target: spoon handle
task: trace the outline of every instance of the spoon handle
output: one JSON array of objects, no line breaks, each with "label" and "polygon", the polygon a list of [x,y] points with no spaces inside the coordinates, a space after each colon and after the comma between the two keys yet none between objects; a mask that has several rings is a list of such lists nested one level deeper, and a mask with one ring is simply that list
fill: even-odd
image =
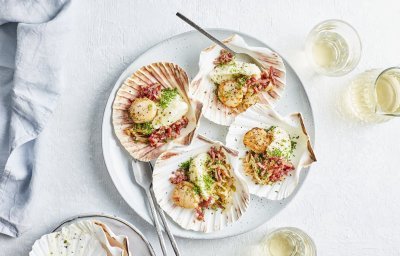
[{"label": "spoon handle", "polygon": [[155,203],[153,200],[153,198],[150,191],[151,188],[145,190],[149,203],[151,212],[156,229],[156,230],[161,248],[163,256],[168,256],[167,251],[161,228],[161,225],[158,219]]},{"label": "spoon handle", "polygon": [[224,49],[228,51],[233,54],[236,54],[233,50],[228,47],[223,43],[214,37],[199,26],[180,13],[178,12],[177,11],[176,15],[191,26],[201,33],[207,37],[215,43],[220,46]]},{"label": "spoon handle", "polygon": [[[165,215],[163,210],[159,205],[155,196],[153,188],[153,185],[151,185],[150,188],[150,192],[153,199],[153,201],[160,217],[164,226],[166,232],[170,240],[171,244],[176,256],[181,256],[179,249],[174,236],[171,231]],[[148,162],[151,172],[153,172],[153,167],[151,162]]]},{"label": "spoon handle", "polygon": [[[164,226],[166,232],[170,240],[171,244],[176,256],[181,256],[177,243],[174,236],[171,231],[165,215],[161,207],[156,203],[155,207],[157,208],[160,217]],[[155,196],[152,186],[150,189],[154,202],[157,202]]]}]

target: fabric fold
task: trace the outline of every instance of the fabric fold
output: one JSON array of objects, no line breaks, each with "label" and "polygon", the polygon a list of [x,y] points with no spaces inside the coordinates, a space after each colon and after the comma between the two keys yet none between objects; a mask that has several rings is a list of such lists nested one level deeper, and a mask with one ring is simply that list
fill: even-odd
[{"label": "fabric fold", "polygon": [[[28,205],[34,191],[34,175],[36,171],[35,158],[35,148],[36,138],[45,127],[56,106],[63,87],[63,65],[66,54],[69,26],[68,10],[69,0],[13,1],[2,1],[0,8],[0,78],[0,97],[1,101],[0,116],[1,120],[0,127],[0,232],[12,236],[17,236],[26,230],[29,226],[25,221]],[[17,26],[11,22],[18,22]]]}]

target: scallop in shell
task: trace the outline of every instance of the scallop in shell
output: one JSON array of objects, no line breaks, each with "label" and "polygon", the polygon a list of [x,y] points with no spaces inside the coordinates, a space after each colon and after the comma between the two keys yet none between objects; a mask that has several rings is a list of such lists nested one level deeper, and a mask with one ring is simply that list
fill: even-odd
[{"label": "scallop in shell", "polygon": [[[199,101],[190,99],[187,94],[189,84],[189,80],[185,71],[180,67],[174,63],[162,62],[158,62],[142,67],[125,80],[117,92],[113,104],[112,120],[115,133],[122,145],[129,153],[132,157],[141,161],[149,161],[154,159],[174,144],[181,145],[188,145],[191,141],[198,124],[201,113],[202,105]],[[125,131],[134,125],[134,123],[130,116],[130,107],[133,101],[138,97],[139,89],[143,86],[152,86],[155,85],[160,85],[162,89],[176,89],[179,94],[188,105],[188,110],[184,116],[188,119],[188,125],[180,131],[180,135],[173,140],[160,146],[154,147],[145,142],[136,140]]]},{"label": "scallop in shell", "polygon": [[[199,72],[190,84],[189,94],[194,98],[202,102],[204,106],[203,113],[206,118],[220,125],[229,126],[237,115],[244,110],[237,108],[228,107],[219,100],[217,94],[217,87],[210,78],[210,74],[214,68],[214,61],[219,55],[222,48],[216,45],[212,45],[201,52],[199,62]],[[271,83],[269,89],[259,92],[256,97],[256,101],[273,106],[279,99],[284,89],[286,81],[286,70],[282,58],[276,53],[267,48],[259,47],[252,47],[247,44],[241,36],[234,35],[222,41],[235,52],[246,53],[260,61],[266,68],[274,70],[274,84]],[[252,105],[253,100],[246,105]]]},{"label": "scallop in shell", "polygon": [[35,242],[29,255],[30,256],[43,256],[54,255],[77,256],[130,256],[127,237],[123,236],[116,236],[104,223],[86,220],[85,221],[80,221],[64,227],[59,231],[44,235],[40,239]]},{"label": "scallop in shell", "polygon": [[[161,208],[178,224],[185,229],[203,232],[212,232],[220,230],[226,227],[240,218],[248,208],[250,196],[247,187],[242,178],[236,175],[235,170],[237,163],[237,152],[226,147],[222,143],[210,140],[204,137],[199,135],[193,141],[191,145],[187,147],[182,147],[162,153],[156,161],[153,176],[153,187],[157,201]],[[232,167],[230,174],[234,179],[234,185],[235,189],[232,193],[232,198],[227,206],[224,210],[216,210],[206,209],[204,212],[204,220],[198,220],[194,210],[181,207],[173,203],[172,196],[174,191],[175,185],[170,182],[170,178],[173,177],[173,173],[178,169],[180,164],[194,157],[199,156],[209,151],[211,147],[221,147],[226,157],[228,162]]]},{"label": "scallop in shell", "polygon": [[[271,200],[278,200],[286,198],[293,192],[297,185],[302,168],[309,166],[316,160],[310,140],[301,113],[294,113],[284,117],[281,116],[275,111],[265,104],[255,104],[244,112],[238,115],[233,123],[230,127],[226,138],[226,142],[228,146],[238,151],[240,160],[238,170],[239,174],[244,178],[249,188],[250,193],[261,197],[265,197]],[[290,161],[295,169],[282,180],[271,184],[256,184],[253,178],[245,174],[243,160],[248,150],[244,143],[245,134],[255,128],[265,129],[267,130],[272,127],[279,127],[288,133],[293,142],[287,141],[289,145],[293,145],[291,149]],[[254,143],[262,141],[253,139]]]}]

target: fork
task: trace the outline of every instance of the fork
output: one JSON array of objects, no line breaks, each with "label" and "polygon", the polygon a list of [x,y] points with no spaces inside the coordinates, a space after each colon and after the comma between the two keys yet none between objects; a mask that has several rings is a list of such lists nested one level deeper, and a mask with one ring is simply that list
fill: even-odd
[{"label": "fork", "polygon": [[202,28],[186,17],[182,14],[178,12],[177,11],[176,15],[191,26],[204,35],[212,41],[224,49],[233,54],[236,58],[241,60],[245,62],[252,63],[256,65],[260,68],[262,69],[266,69],[266,67],[258,60],[250,55],[246,53],[240,53],[233,50],[225,44],[207,32]]},{"label": "fork", "polygon": [[[160,206],[156,203],[157,201],[154,192],[152,184],[152,176],[153,168],[151,162],[141,162],[134,159],[131,164],[134,177],[136,181],[145,191],[150,207],[150,209],[156,229],[162,251],[163,255],[167,256],[166,246],[162,232],[161,225],[158,218],[157,211],[161,219],[174,251],[176,256],[181,256],[175,239],[170,229],[169,225],[167,221],[164,213]],[[150,170],[144,166],[147,164]]]}]

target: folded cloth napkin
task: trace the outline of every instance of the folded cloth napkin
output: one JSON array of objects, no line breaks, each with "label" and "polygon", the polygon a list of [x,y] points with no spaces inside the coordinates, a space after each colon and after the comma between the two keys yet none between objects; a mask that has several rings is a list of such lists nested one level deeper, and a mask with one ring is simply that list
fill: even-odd
[{"label": "folded cloth napkin", "polygon": [[63,44],[68,41],[68,12],[69,0],[0,0],[0,232],[14,237],[19,235],[29,226],[24,222],[27,206],[34,190],[32,183],[32,176],[36,172],[34,159],[35,153],[35,140],[45,126],[55,107],[63,86],[62,81],[63,59],[65,55],[65,48]]}]

